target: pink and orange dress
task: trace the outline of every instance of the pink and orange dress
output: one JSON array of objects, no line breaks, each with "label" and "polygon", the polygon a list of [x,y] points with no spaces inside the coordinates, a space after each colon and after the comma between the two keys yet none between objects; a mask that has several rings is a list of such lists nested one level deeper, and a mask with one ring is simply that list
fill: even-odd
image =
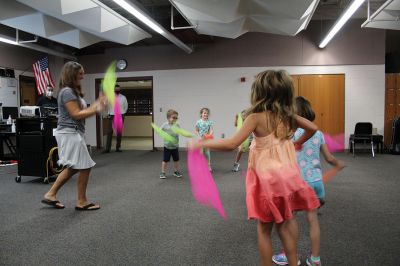
[{"label": "pink and orange dress", "polygon": [[260,137],[254,136],[250,149],[247,175],[246,178],[246,200],[249,219],[256,219],[262,222],[271,222],[280,223],[286,220],[293,218],[293,212],[302,210],[306,211],[318,208],[320,204],[313,190],[302,177],[297,163],[294,145],[290,139],[279,139],[274,132],[264,137]]}]

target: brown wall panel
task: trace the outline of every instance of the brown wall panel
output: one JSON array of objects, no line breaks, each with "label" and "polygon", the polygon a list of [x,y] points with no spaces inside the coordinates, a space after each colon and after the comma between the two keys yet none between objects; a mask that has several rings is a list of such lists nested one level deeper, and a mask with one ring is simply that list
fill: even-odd
[{"label": "brown wall panel", "polygon": [[[393,98],[396,99],[397,104],[400,104],[400,88],[398,88],[397,87],[396,93]],[[399,83],[400,81],[400,77],[398,81]],[[397,113],[398,115],[400,114],[398,113]],[[399,86],[400,87],[400,83]]]},{"label": "brown wall panel", "polygon": [[396,89],[394,88],[388,88],[386,91],[385,99],[385,103],[387,104],[391,103],[392,104],[396,102]]},{"label": "brown wall panel", "polygon": [[386,74],[385,80],[386,82],[386,88],[388,88],[395,89],[396,87],[396,74]]},{"label": "brown wall panel", "polygon": [[400,116],[400,75],[396,73],[392,73],[390,74],[386,74],[385,95],[385,107],[384,130],[384,142],[385,146],[389,147],[390,145],[392,134],[392,126],[393,120],[396,116]]}]

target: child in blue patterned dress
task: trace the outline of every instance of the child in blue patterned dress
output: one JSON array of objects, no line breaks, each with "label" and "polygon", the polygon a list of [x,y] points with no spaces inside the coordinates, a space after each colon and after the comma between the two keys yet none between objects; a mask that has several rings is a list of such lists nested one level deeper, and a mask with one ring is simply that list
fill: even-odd
[{"label": "child in blue patterned dress", "polygon": [[[304,180],[312,187],[321,203],[321,207],[325,202],[325,191],[322,177],[322,173],[320,161],[320,154],[321,152],[326,161],[339,171],[343,169],[345,166],[343,162],[336,159],[329,151],[325,142],[323,134],[321,131],[317,131],[312,137],[303,144],[301,151],[297,152],[297,160]],[[307,220],[309,224],[309,231],[311,242],[311,253],[307,258],[305,263],[309,266],[321,266],[320,255],[320,228],[317,213],[317,209],[307,212]],[[315,120],[315,114],[311,107],[310,102],[303,97],[299,96],[296,99],[297,114],[311,121]],[[284,252],[278,254],[273,256],[272,260],[279,265],[287,265],[288,261]],[[304,133],[304,129],[298,128],[295,133],[293,140],[295,141]]]},{"label": "child in blue patterned dress", "polygon": [[[205,135],[213,135],[213,128],[214,122],[210,120],[209,121],[210,109],[205,107],[200,110],[200,117],[201,117],[196,123],[195,128],[195,132],[198,136],[202,138],[202,139],[205,138]],[[202,151],[206,158],[208,162],[210,172],[212,172],[210,150],[205,148]]]}]

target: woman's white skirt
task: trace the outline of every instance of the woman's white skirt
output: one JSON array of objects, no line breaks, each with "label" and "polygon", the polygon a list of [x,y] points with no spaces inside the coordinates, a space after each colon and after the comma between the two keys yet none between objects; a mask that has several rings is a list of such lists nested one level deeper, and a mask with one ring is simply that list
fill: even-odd
[{"label": "woman's white skirt", "polygon": [[96,164],[92,159],[88,151],[84,137],[84,134],[77,130],[73,128],[65,128],[61,129],[57,129],[54,134],[57,141],[58,147],[58,151],[59,159],[58,164],[64,166],[68,168],[77,169],[87,169],[92,167]]}]

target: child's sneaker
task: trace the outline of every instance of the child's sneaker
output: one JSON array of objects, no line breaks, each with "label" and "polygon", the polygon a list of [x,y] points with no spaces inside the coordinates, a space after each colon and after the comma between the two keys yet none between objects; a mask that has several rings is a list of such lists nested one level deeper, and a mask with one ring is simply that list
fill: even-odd
[{"label": "child's sneaker", "polygon": [[308,256],[306,260],[306,264],[309,266],[320,266],[322,265],[320,260],[316,261],[315,261],[311,258],[311,254],[310,256]]},{"label": "child's sneaker", "polygon": [[[272,260],[275,264],[280,265],[288,265],[289,263],[286,256],[284,251],[283,251],[280,253],[272,256]],[[298,261],[298,265],[301,265],[301,261],[299,259]]]},{"label": "child's sneaker", "polygon": [[235,162],[232,170],[234,172],[238,172],[239,170],[240,164]]},{"label": "child's sneaker", "polygon": [[181,178],[182,176],[182,175],[179,171],[175,171],[173,175],[176,177]]},{"label": "child's sneaker", "polygon": [[159,179],[165,179],[166,177],[165,173],[163,172],[161,172],[159,177],[161,178]]}]

